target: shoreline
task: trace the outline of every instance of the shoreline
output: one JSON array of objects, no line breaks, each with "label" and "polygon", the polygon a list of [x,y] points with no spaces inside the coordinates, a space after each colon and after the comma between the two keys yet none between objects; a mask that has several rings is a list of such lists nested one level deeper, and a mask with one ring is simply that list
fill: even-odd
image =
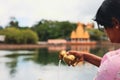
[{"label": "shoreline", "polygon": [[[47,44],[0,44],[0,50],[13,50],[24,49],[22,50],[27,49],[33,49],[46,48],[54,47],[59,46],[59,47],[66,46],[70,46],[71,45],[71,46],[74,45],[74,46],[77,45],[77,46],[80,45],[80,46],[83,45],[84,46],[85,45],[87,44],[50,44],[46,43]],[[88,45],[88,43],[87,46],[94,46],[92,45]],[[95,43],[95,45],[96,45],[96,44]]]},{"label": "shoreline", "polygon": [[17,49],[15,50],[20,49],[32,49],[43,48],[47,47],[47,45],[35,44],[0,44],[0,50],[12,50]]},{"label": "shoreline", "polygon": [[[60,44],[50,44],[46,42],[46,43],[32,44],[7,44],[1,43],[0,46],[0,50],[11,50],[24,49],[34,49],[45,48],[49,48],[51,45],[51,47],[56,46],[70,46],[74,45],[75,47],[75,45],[80,46],[89,46],[102,45],[106,46],[107,45],[111,45],[109,46],[113,45],[111,46],[117,45],[112,43],[106,42],[102,42],[98,44],[93,43],[95,44],[76,44],[78,43],[74,44],[69,43],[67,44],[62,44],[64,43]],[[120,46],[120,45],[118,45],[116,46]]]}]

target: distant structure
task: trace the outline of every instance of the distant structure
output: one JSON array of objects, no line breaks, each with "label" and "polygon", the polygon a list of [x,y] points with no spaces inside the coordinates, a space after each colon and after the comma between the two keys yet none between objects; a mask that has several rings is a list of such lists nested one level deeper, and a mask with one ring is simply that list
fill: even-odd
[{"label": "distant structure", "polygon": [[94,28],[94,27],[93,23],[89,23],[86,25],[82,23],[78,22],[78,24],[76,30],[73,30],[71,33],[71,37],[70,35],[71,41],[72,42],[86,42],[90,41],[90,36],[87,30],[85,29],[90,29]]},{"label": "distant structure", "polygon": [[90,41],[90,36],[87,30],[85,29],[90,29],[94,28],[94,24],[93,23],[89,23],[86,25],[82,23],[78,22],[78,24],[76,30],[73,30],[71,33],[70,37],[71,41],[68,41],[64,39],[48,39],[47,43],[50,44],[56,44],[54,45],[59,44],[69,44],[67,45],[71,44],[69,45],[74,44],[96,44],[96,42],[92,41]]},{"label": "distant structure", "polygon": [[64,39],[48,39],[47,43],[50,44],[66,44],[67,41]]},{"label": "distant structure", "polygon": [[3,43],[5,40],[5,35],[0,35],[0,43]]}]

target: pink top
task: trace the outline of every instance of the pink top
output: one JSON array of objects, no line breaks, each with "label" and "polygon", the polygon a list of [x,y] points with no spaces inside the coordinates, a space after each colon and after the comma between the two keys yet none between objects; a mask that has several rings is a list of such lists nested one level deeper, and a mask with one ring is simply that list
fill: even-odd
[{"label": "pink top", "polygon": [[108,52],[108,53],[103,56],[100,67],[99,66],[98,72],[96,76],[95,80],[120,80],[120,49],[117,50]]}]

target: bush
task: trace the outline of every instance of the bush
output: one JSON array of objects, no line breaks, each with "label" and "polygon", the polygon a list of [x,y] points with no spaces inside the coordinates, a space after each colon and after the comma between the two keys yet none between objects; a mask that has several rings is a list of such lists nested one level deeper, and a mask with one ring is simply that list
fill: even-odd
[{"label": "bush", "polygon": [[21,31],[22,37],[22,42],[25,44],[32,44],[37,43],[38,39],[38,37],[36,33],[31,30],[27,29],[29,30],[23,30]]},{"label": "bush", "polygon": [[[6,36],[5,41],[5,43],[15,44],[13,43],[18,44],[33,44],[37,43],[38,39],[38,37],[36,33],[29,29],[25,30],[21,30],[16,28],[5,28],[7,29],[3,29],[5,30],[0,33],[4,34]],[[4,32],[5,33],[3,33],[3,32]]]}]

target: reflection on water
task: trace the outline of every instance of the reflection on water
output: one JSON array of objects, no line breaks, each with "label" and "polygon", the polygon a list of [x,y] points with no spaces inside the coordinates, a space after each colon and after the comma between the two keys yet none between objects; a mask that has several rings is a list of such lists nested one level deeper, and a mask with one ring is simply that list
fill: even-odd
[{"label": "reflection on water", "polygon": [[[93,65],[86,62],[79,65],[75,67],[71,67],[67,66],[62,60],[60,67],[58,67],[59,60],[58,59],[58,55],[59,51],[65,49],[68,50],[72,49],[73,50],[84,51],[93,53],[100,56],[103,56],[105,52],[109,51],[110,50],[110,46],[104,46],[106,47],[100,46],[84,46],[76,45],[78,46],[72,45],[74,46],[69,46],[62,45],[62,47],[61,49],[60,46],[56,46],[55,44],[55,50],[54,50],[53,46],[50,48],[45,48],[30,50],[0,50],[0,74],[1,72],[0,80],[93,80],[93,78],[95,75],[97,71],[97,67],[93,66]],[[59,50],[58,49],[57,47],[59,47]],[[64,48],[63,47],[64,46]]]},{"label": "reflection on water", "polygon": [[48,46],[48,50],[50,51],[54,51],[67,50],[71,50],[82,51],[89,52],[91,48],[95,48],[97,46],[95,45],[50,45],[52,46]]}]

